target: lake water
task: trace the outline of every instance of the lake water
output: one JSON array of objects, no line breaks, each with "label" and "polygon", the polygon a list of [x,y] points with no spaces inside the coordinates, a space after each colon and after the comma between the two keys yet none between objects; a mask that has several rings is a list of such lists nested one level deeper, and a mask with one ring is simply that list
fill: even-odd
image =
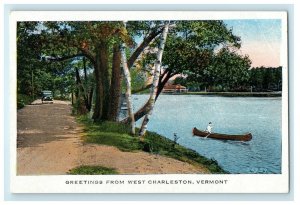
[{"label": "lake water", "polygon": [[[148,125],[148,130],[156,132],[165,136],[173,140],[173,134],[176,133],[180,137],[177,143],[194,150],[206,157],[215,159],[223,169],[232,173],[281,173],[281,104],[281,97],[272,98],[238,97],[224,97],[193,95],[161,95],[158,99]],[[210,120],[213,124],[213,132],[232,134],[239,134],[248,132],[252,132],[253,138],[250,142],[223,141],[193,137],[191,128],[196,127],[200,129],[205,129]],[[134,95],[134,109],[137,110],[148,99],[149,95]],[[136,124],[139,128],[141,120]]]}]

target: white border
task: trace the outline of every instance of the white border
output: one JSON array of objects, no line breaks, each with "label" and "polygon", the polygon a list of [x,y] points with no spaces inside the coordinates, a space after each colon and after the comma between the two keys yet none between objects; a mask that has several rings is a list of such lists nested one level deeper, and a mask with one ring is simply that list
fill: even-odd
[{"label": "white border", "polygon": [[15,20],[30,21],[97,21],[120,21],[129,20],[127,21],[136,20],[197,20],[228,19],[283,19],[287,16],[285,12],[271,11],[266,12],[248,11],[220,11],[216,12],[208,11],[14,11],[11,15]]},{"label": "white border", "polygon": [[[11,142],[10,146],[11,166],[11,192],[14,193],[289,193],[288,145],[288,91],[287,60],[287,17],[285,12],[252,12],[246,11],[240,12],[234,11],[218,12],[162,11],[76,11],[16,11],[11,13],[9,20],[10,28],[10,86],[10,111],[11,117],[10,130]],[[222,175],[130,175],[82,176],[71,176],[67,175],[55,176],[16,176],[16,96],[16,21],[69,21],[130,20],[180,20],[178,19],[186,20],[231,19],[282,19],[282,35],[283,35],[281,60],[283,63],[283,83],[282,110],[282,174],[270,174],[264,175],[258,174],[234,175],[236,174]],[[147,184],[148,180],[191,180],[196,184],[186,185],[151,185]],[[106,184],[106,180],[135,180],[145,180],[146,184],[142,185],[116,185]],[[70,180],[101,180],[105,184],[99,185],[72,185],[64,183]],[[226,185],[210,185],[206,184],[198,185],[195,180],[215,180],[217,179],[228,180]]]}]

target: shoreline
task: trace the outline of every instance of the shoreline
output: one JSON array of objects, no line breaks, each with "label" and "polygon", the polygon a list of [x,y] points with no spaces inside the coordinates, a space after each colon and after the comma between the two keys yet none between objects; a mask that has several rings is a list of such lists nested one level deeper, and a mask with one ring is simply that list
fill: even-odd
[{"label": "shoreline", "polygon": [[[146,174],[159,174],[166,173],[170,174],[174,173],[189,174],[199,173],[206,174],[231,174],[221,167],[216,160],[205,157],[196,151],[179,144],[164,136],[151,131],[147,131],[144,141],[140,141],[140,139],[129,134],[130,127],[124,124],[113,122],[92,123],[90,119],[86,116],[77,117],[77,122],[83,126],[85,131],[83,135],[82,140],[86,143],[102,149],[109,146],[116,151],[122,153],[122,156],[129,156],[118,163],[131,163],[133,168],[139,164],[139,170],[134,170],[134,173]],[[100,164],[101,166],[110,167],[120,171],[119,174],[123,174],[125,173],[119,169],[119,164],[115,163],[116,159],[114,159],[114,168],[108,163],[106,164]],[[149,160],[138,163],[143,159],[139,156],[136,160],[133,155],[146,155]],[[112,158],[112,153],[107,158]],[[131,172],[125,172],[127,174]]]},{"label": "shoreline", "polygon": [[282,97],[282,92],[188,92],[184,93],[162,93],[162,95],[199,95],[214,96],[231,97]]}]

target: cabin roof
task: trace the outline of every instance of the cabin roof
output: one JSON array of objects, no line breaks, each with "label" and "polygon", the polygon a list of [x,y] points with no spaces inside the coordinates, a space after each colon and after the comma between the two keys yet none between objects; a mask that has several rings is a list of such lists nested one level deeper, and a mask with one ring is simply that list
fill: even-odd
[{"label": "cabin roof", "polygon": [[167,83],[164,87],[164,89],[186,89],[186,87],[179,84],[174,85],[174,84]]}]

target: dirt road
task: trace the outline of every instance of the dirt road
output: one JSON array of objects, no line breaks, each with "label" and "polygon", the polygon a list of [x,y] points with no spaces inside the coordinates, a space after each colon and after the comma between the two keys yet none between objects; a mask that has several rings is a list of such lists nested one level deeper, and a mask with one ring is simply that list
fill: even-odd
[{"label": "dirt road", "polygon": [[18,111],[17,116],[17,175],[58,175],[65,174],[71,169],[80,165],[99,165],[114,168],[121,174],[152,174],[175,173],[207,173],[206,168],[196,167],[191,165],[174,159],[142,152],[123,152],[114,147],[102,145],[90,144],[83,144],[81,137],[84,133],[71,114],[71,108],[70,104],[63,101],[56,101],[52,104],[42,104],[39,100]]}]

